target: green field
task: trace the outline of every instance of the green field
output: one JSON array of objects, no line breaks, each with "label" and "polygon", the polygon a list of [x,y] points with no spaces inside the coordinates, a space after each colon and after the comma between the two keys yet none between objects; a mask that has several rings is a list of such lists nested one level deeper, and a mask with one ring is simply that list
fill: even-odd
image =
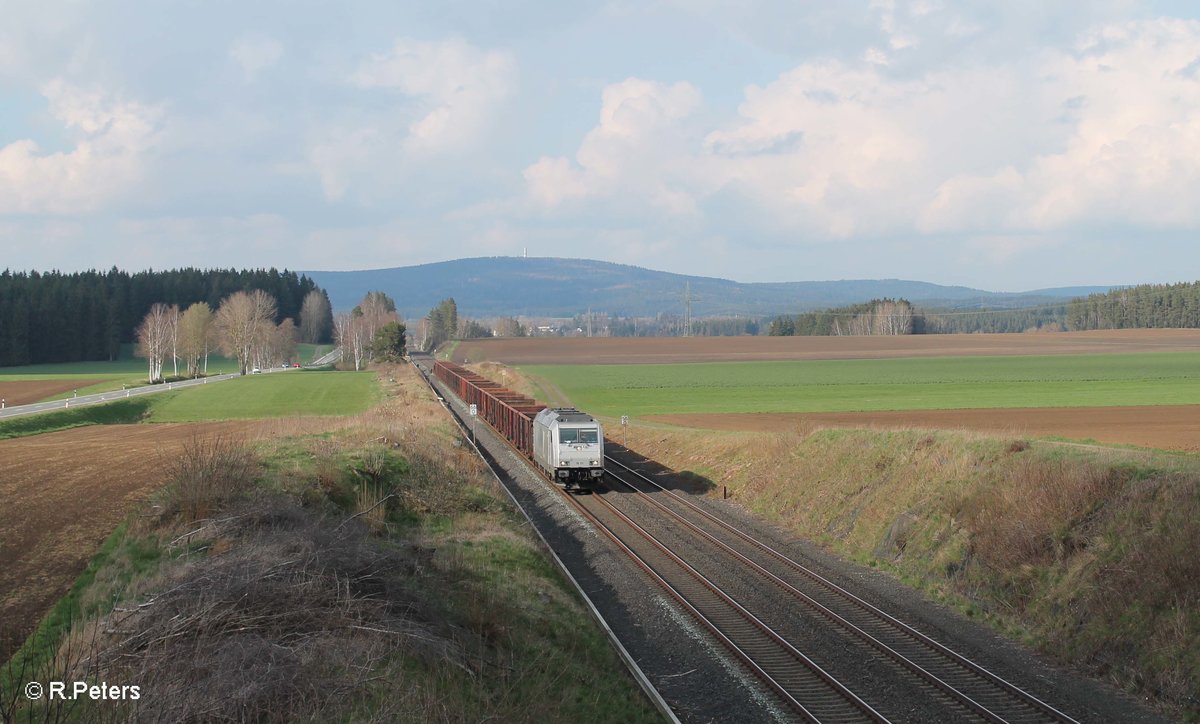
[{"label": "green field", "polygon": [[374,372],[285,372],[248,376],[164,394],[162,400],[156,400],[149,417],[151,422],[181,422],[307,415],[338,415],[362,412],[379,399],[379,392]]},{"label": "green field", "polygon": [[1024,407],[1055,407],[1178,404],[1200,404],[1200,352],[1091,355],[911,358],[897,359],[675,364],[671,365],[545,365],[521,367],[544,389],[557,388],[578,407],[602,416],[704,413],[868,411]]},{"label": "green field", "polygon": [[[97,393],[120,389],[126,385],[131,387],[147,384],[148,366],[146,360],[133,356],[132,345],[123,345],[121,359],[110,361],[82,362],[30,365],[14,367],[0,367],[0,381],[57,380],[103,380],[89,385],[80,386],[77,391],[81,395]],[[208,374],[214,375],[238,372],[238,361],[216,354],[211,354],[208,363]],[[296,356],[301,362],[306,364],[333,349],[333,345],[297,344]],[[175,369],[169,359],[164,366],[164,375],[171,375]],[[71,396],[73,392],[65,392],[42,400],[62,399]]]}]

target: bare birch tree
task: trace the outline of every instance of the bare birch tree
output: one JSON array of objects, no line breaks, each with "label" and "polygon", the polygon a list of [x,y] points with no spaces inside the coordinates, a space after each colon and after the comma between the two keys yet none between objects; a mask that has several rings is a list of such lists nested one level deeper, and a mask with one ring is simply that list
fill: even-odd
[{"label": "bare birch tree", "polygon": [[171,305],[168,310],[167,321],[173,365],[173,377],[179,377],[179,371],[178,366],[179,358],[178,348],[179,342],[180,314],[180,308],[176,305]]},{"label": "bare birch tree", "polygon": [[186,374],[191,377],[198,377],[201,371],[201,358],[205,360],[205,369],[213,331],[213,312],[206,302],[191,304],[183,313],[179,322],[179,351],[186,364]]},{"label": "bare birch tree", "polygon": [[873,333],[883,335],[902,335],[911,334],[913,329],[913,312],[911,304],[905,300],[895,301],[887,298],[876,303],[874,310],[874,318]]},{"label": "bare birch tree", "polygon": [[273,320],[276,313],[276,302],[271,295],[260,290],[254,290],[250,293],[240,292],[232,294],[223,301],[216,315],[215,325],[218,333],[222,350],[238,359],[241,374],[246,374],[250,365],[261,360],[263,356],[262,350],[274,328]]},{"label": "bare birch tree", "polygon": [[364,362],[364,366],[372,361],[373,354],[371,344],[377,332],[385,325],[392,322],[401,323],[402,319],[396,311],[394,301],[384,293],[380,291],[370,291],[352,312],[351,316],[359,326],[356,336],[362,347],[362,355]]},{"label": "bare birch tree", "polygon": [[365,325],[361,314],[349,313],[340,313],[334,319],[335,341],[343,351],[343,362],[352,361],[356,371],[362,369],[365,364],[366,346],[368,341],[365,336]]},{"label": "bare birch tree", "polygon": [[321,290],[315,290],[308,293],[303,300],[299,316],[299,330],[301,341],[309,343],[316,343],[324,341],[332,331],[332,315],[328,298]]},{"label": "bare birch tree", "polygon": [[151,308],[136,331],[137,343],[137,354],[148,359],[149,372],[148,379],[151,383],[162,379],[162,367],[169,345],[169,340],[171,332],[169,323],[170,309],[162,303],[155,303]]},{"label": "bare birch tree", "polygon": [[291,318],[286,318],[272,330],[270,346],[270,360],[285,364],[292,359],[295,355],[298,338],[298,331]]}]

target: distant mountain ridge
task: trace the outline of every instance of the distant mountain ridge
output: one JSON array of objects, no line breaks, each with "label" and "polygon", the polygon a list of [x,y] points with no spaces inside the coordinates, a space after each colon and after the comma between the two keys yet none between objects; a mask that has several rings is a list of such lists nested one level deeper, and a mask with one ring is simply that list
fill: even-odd
[{"label": "distant mountain ridge", "polygon": [[684,275],[595,260],[554,258],[481,257],[403,267],[356,271],[300,271],[326,290],[335,310],[349,310],[370,290],[380,290],[391,296],[406,319],[423,316],[445,297],[454,297],[461,315],[472,317],[520,316],[535,317],[570,317],[590,310],[624,316],[652,316],[660,313],[684,314],[686,288],[690,286],[693,316],[736,315],[770,315],[813,310],[867,301],[880,297],[904,298],[920,305],[966,307],[993,306],[1016,307],[1055,302],[1095,292],[1106,292],[1113,287],[1069,287],[1020,293],[999,293],[969,288],[898,279],[747,283],[718,278]]}]

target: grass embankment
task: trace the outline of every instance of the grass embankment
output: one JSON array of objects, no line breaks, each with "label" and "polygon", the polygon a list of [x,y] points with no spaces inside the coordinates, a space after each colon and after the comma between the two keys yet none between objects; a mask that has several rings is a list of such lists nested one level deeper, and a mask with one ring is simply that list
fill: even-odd
[{"label": "grass embankment", "polygon": [[1059,659],[1154,700],[1178,717],[1200,719],[1200,558],[1195,553],[1200,534],[1200,463],[1194,457],[1133,451],[1094,449],[960,433],[919,431],[816,430],[808,434],[730,434],[634,428],[629,446],[667,466],[692,472],[730,490],[734,498],[761,516],[859,563],[888,570],[910,584]]},{"label": "grass embankment", "polygon": [[0,420],[0,439],[28,436],[91,425],[106,424],[128,424],[140,422],[148,415],[154,401],[145,397],[122,399],[102,404],[85,406],[71,409],[57,410]]},{"label": "grass embankment", "polygon": [[1034,407],[1079,407],[1121,405],[1200,404],[1200,352],[1087,355],[919,358],[772,362],[619,365],[545,365],[521,367],[543,388],[558,388],[579,408],[604,416],[742,412],[809,412]]},{"label": "grass embankment", "polygon": [[[656,717],[579,601],[508,507],[499,488],[465,446],[433,397],[408,367],[388,373],[387,402],[346,421],[336,432],[264,441],[252,449],[229,441],[196,441],[178,454],[163,492],[116,533],[62,606],[0,675],[0,719],[186,719],[456,721],[651,721]],[[18,688],[24,681],[56,679],[139,685],[139,701],[28,705]]]}]

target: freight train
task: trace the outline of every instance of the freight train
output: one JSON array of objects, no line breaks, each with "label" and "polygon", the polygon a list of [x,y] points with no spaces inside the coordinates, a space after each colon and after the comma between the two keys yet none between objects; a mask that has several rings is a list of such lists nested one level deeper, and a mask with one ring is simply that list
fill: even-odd
[{"label": "freight train", "polygon": [[573,408],[550,408],[451,362],[436,361],[433,373],[466,403],[476,405],[477,414],[513,446],[553,479],[569,490],[587,490],[603,476],[604,442],[602,425],[591,416]]}]

